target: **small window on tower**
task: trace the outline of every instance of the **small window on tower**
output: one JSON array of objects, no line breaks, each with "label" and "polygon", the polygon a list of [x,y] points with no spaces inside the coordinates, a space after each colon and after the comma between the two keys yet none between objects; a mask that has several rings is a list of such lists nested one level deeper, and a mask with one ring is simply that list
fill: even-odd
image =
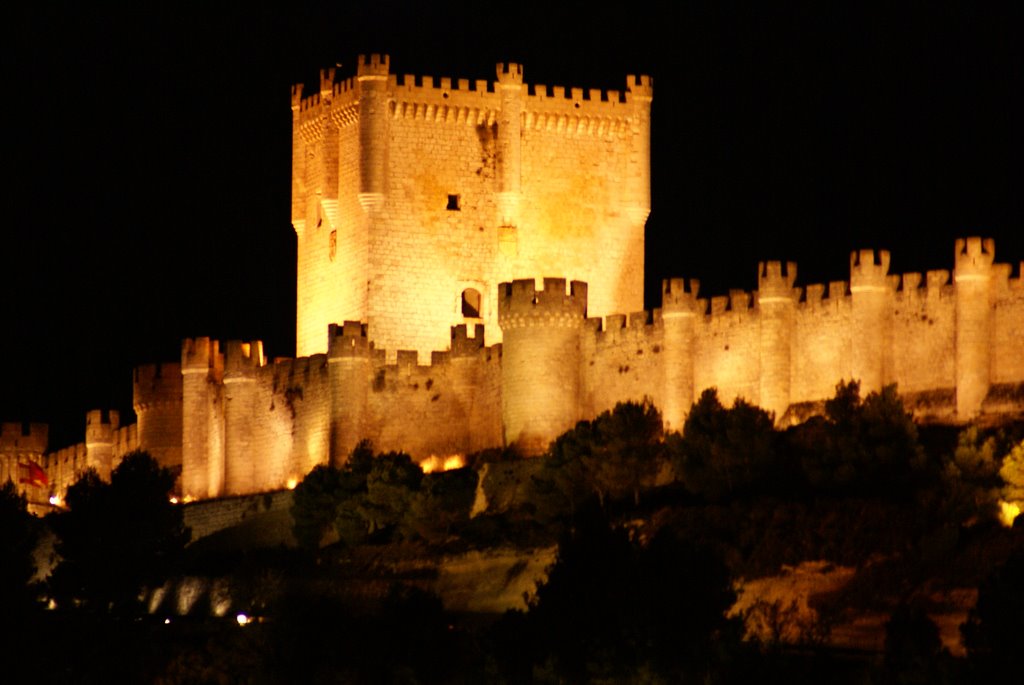
[{"label": "small window on tower", "polygon": [[446,209],[450,211],[461,211],[460,196],[456,194],[449,194],[447,197],[447,204]]},{"label": "small window on tower", "polygon": [[481,296],[479,292],[472,288],[468,288],[463,291],[461,301],[461,308],[462,316],[468,318],[480,318],[481,304]]}]

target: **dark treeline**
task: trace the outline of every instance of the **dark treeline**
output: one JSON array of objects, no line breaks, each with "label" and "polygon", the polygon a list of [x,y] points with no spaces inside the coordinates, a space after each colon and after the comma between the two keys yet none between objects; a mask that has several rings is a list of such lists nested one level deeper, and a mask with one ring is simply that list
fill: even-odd
[{"label": "dark treeline", "polygon": [[[472,454],[461,469],[426,474],[404,453],[375,454],[369,442],[360,444],[342,468],[316,467],[295,489],[291,514],[297,546],[237,552],[188,543],[179,508],[167,502],[174,478],[144,454],[126,458],[107,484],[88,474],[68,491],[68,510],[41,521],[30,516],[10,483],[0,493],[3,620],[19,627],[6,660],[39,682],[569,683],[780,682],[987,682],[1021,669],[1024,605],[1024,524],[1002,525],[1005,503],[1024,500],[1024,433],[1019,425],[989,430],[915,426],[893,387],[863,397],[854,383],[840,384],[820,416],[781,431],[764,411],[741,400],[726,408],[711,389],[695,402],[680,433],[664,434],[660,415],[650,403],[625,403],[559,436],[540,459],[524,459],[509,449]],[[382,589],[375,597],[352,598],[345,585],[375,572],[369,560],[431,558],[493,548],[529,550],[557,545],[556,560],[523,609],[487,620],[449,614],[418,578],[377,578]],[[813,597],[814,622],[801,624],[790,606],[760,602],[745,616],[726,617],[737,598],[737,581],[768,577],[808,560],[854,569],[842,589]],[[226,578],[231,611],[218,619],[208,603],[181,616],[151,592],[172,577]],[[978,601],[961,630],[969,656],[956,660],[944,649],[934,620],[943,592],[978,587]],[[884,654],[852,654],[828,648],[829,632],[838,623],[864,613],[887,615]],[[45,582],[31,583],[37,541],[51,537],[58,562]],[[770,626],[768,634],[747,634],[743,618]],[[241,628],[234,617],[239,611],[259,619]]]}]

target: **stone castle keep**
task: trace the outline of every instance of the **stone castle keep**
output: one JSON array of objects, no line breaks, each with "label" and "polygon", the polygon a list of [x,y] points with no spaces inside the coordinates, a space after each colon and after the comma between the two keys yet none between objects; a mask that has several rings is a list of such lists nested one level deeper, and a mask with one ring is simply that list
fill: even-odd
[{"label": "stone castle keep", "polygon": [[34,502],[62,492],[89,466],[107,476],[122,454],[140,447],[181,472],[181,495],[195,500],[285,488],[320,463],[341,464],[358,441],[368,437],[378,451],[403,450],[427,465],[497,445],[519,445],[527,455],[540,453],[557,434],[625,400],[651,399],[670,429],[680,429],[690,406],[704,388],[716,387],[724,402],[740,396],[773,412],[780,426],[799,421],[819,410],[841,379],[859,379],[865,393],[894,382],[919,421],[954,423],[1024,415],[1024,272],[994,262],[994,241],[969,237],[953,245],[952,271],[890,275],[888,252],[863,250],[851,254],[849,280],[796,288],[796,264],[773,262],[758,264],[758,290],[700,299],[697,281],[664,281],[660,309],[642,312],[644,225],[650,209],[650,78],[629,76],[623,92],[526,85],[519,64],[499,64],[494,82],[392,75],[387,56],[360,57],[355,77],[337,81],[333,69],[322,73],[318,92],[304,98],[301,85],[293,88],[292,220],[298,243],[297,358],[268,360],[260,342],[185,339],[180,361],[142,366],[133,371],[136,424],[121,427],[116,412],[89,412],[84,443],[46,454],[46,425],[3,424],[0,434],[0,480],[25,478],[23,463],[39,464],[50,483],[23,485]]}]

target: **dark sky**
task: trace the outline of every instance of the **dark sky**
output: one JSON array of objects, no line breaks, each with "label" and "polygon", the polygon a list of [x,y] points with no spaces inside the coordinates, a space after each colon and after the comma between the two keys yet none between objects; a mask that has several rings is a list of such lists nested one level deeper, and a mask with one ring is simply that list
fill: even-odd
[{"label": "dark sky", "polygon": [[105,406],[130,411],[130,369],[140,362],[177,359],[182,336],[263,339],[269,355],[294,353],[294,234],[289,223],[290,83],[315,84],[318,69],[339,62],[346,77],[360,52],[389,52],[396,72],[463,78],[492,78],[496,61],[521,61],[527,82],[622,89],[626,73],[646,72],[655,78],[653,117],[653,212],[648,224],[648,306],[657,306],[656,283],[670,275],[699,277],[704,295],[754,286],[758,258],[798,260],[801,284],[847,277],[848,252],[864,246],[891,249],[894,272],[951,267],[954,237],[981,233],[995,238],[1000,260],[1024,261],[1024,13],[1010,4],[909,3],[897,11],[837,10],[828,2],[813,10],[736,9],[722,2],[671,3],[668,11],[637,1],[613,12],[589,3],[472,3],[455,10],[442,4],[362,2],[273,11],[243,5],[212,11],[168,5],[160,9],[34,8],[1,10],[5,112],[3,239],[0,249],[0,354],[0,419],[50,421],[53,447],[81,440],[86,409]]}]

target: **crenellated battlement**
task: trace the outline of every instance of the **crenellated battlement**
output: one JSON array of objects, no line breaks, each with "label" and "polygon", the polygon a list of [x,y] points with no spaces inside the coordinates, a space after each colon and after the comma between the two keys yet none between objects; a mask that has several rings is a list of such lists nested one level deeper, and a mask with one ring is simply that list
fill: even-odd
[{"label": "crenellated battlement", "polygon": [[152,364],[140,365],[133,370],[133,408],[138,412],[148,407],[160,404],[182,404],[182,372],[180,362],[167,362]]},{"label": "crenellated battlement", "polygon": [[667,317],[681,315],[694,315],[698,313],[698,297],[700,282],[696,279],[671,278],[662,281],[662,317]]},{"label": "crenellated battlement", "polygon": [[473,329],[473,335],[469,336],[469,327],[465,324],[460,324],[451,328],[451,357],[455,358],[474,357],[480,356],[484,348],[484,324],[474,324]]},{"label": "crenellated battlement", "polygon": [[262,341],[245,342],[236,340],[226,342],[224,353],[224,374],[225,382],[230,382],[245,377],[253,377],[256,372],[266,364],[266,360],[264,356]]},{"label": "crenellated battlement", "polygon": [[[797,266],[795,262],[768,261],[758,263],[758,286],[757,301],[762,304],[781,300],[794,301],[798,298],[794,288],[797,272]],[[731,295],[736,291],[730,291],[730,300],[734,299]],[[735,303],[731,308],[736,311]]]},{"label": "crenellated battlement", "polygon": [[389,55],[373,53],[368,55],[359,55],[357,61],[357,78],[361,80],[372,78],[388,77],[390,61]]},{"label": "crenellated battlement", "polygon": [[16,452],[45,453],[48,443],[48,425],[44,423],[20,422],[1,422],[0,427],[0,452]]},{"label": "crenellated battlement", "polygon": [[627,101],[634,100],[650,102],[653,97],[653,78],[647,75],[631,75],[627,76],[627,86],[626,97]]},{"label": "crenellated battlement", "polygon": [[995,255],[994,240],[990,238],[986,239],[979,237],[969,237],[965,239],[957,239],[955,243],[955,253],[954,278],[956,282],[990,278]]},{"label": "crenellated battlement", "polygon": [[572,281],[567,292],[565,278],[543,278],[544,286],[542,290],[537,290],[535,279],[524,279],[499,284],[498,300],[499,322],[503,329],[520,326],[541,325],[578,325],[586,317],[587,303],[587,284],[579,281]]},{"label": "crenellated battlement", "polygon": [[851,293],[870,291],[890,290],[894,289],[893,284],[888,277],[888,272],[890,264],[890,253],[885,250],[864,249],[850,253],[850,285]]},{"label": "crenellated battlement", "polygon": [[219,381],[223,376],[224,366],[224,355],[220,352],[219,341],[205,337],[187,338],[182,341],[182,356],[181,367],[183,375],[198,374],[210,374]]},{"label": "crenellated battlement", "polygon": [[120,428],[119,411],[94,409],[86,412],[85,441],[87,447],[94,444],[113,444],[113,432]]},{"label": "crenellated battlement", "polygon": [[522,85],[523,81],[523,68],[521,64],[511,62],[507,63],[497,63],[496,70],[497,82],[504,87],[513,87]]},{"label": "crenellated battlement", "polygon": [[357,321],[345,321],[342,325],[330,324],[328,331],[328,360],[356,358],[369,358],[371,347],[367,335],[367,325]]}]

